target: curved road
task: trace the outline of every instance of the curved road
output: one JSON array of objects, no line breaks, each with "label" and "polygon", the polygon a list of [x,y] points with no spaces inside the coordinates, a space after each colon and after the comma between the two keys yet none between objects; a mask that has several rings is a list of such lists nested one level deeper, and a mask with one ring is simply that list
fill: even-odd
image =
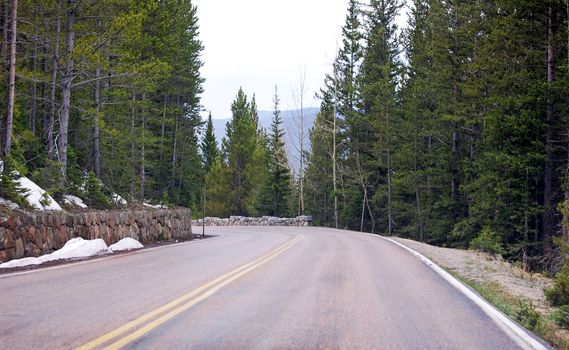
[{"label": "curved road", "polygon": [[0,349],[106,348],[181,349],[330,349],[520,349],[521,345],[501,330],[499,326],[477,306],[412,254],[391,242],[365,234],[321,228],[245,227],[213,227],[206,230],[216,238],[150,249],[113,257],[14,274],[0,275]]}]

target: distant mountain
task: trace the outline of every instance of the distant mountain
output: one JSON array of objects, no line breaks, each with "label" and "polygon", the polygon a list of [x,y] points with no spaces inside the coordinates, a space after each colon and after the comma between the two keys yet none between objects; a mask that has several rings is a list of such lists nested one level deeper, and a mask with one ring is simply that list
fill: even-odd
[{"label": "distant mountain", "polygon": [[[281,112],[281,117],[283,121],[283,127],[285,131],[285,144],[289,160],[294,167],[298,163],[299,155],[297,148],[300,126],[298,124],[300,114],[300,110],[287,110]],[[309,141],[308,137],[310,129],[313,127],[319,108],[313,107],[303,109],[305,123],[304,127],[305,131],[305,146],[309,148]],[[221,145],[221,141],[225,134],[226,124],[231,119],[227,118],[228,119],[213,119],[214,131],[220,146]],[[260,126],[269,132],[270,126],[272,121],[273,113],[272,111],[258,111]]]}]

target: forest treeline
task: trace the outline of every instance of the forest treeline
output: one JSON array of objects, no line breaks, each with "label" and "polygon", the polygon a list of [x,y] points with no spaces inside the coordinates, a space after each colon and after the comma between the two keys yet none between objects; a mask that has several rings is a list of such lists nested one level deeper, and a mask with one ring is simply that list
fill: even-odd
[{"label": "forest treeline", "polygon": [[285,216],[291,214],[293,181],[284,147],[284,133],[279,108],[279,97],[275,88],[273,125],[269,131],[260,128],[254,95],[250,101],[241,89],[232,105],[233,117],[226,130],[226,136],[220,146],[215,139],[211,117],[204,123],[199,115],[203,110],[200,99],[204,79],[200,76],[202,44],[199,38],[197,10],[190,0],[149,0],[145,1],[113,0],[96,1],[74,0],[13,1],[1,2],[0,27],[2,38],[0,58],[3,83],[0,88],[0,107],[3,127],[1,135],[4,169],[0,183],[0,196],[24,204],[13,178],[25,174],[58,199],[65,194],[74,194],[85,200],[92,207],[106,208],[114,206],[117,198],[139,203],[149,202],[193,208],[201,214],[205,198],[208,215],[228,216],[232,214]]},{"label": "forest treeline", "polygon": [[404,8],[400,0],[371,0],[367,5],[350,0],[339,51],[321,94],[321,110],[310,138],[312,146],[306,173],[307,209],[318,224],[401,236],[452,247],[475,247],[499,253],[533,267],[550,267],[556,259],[554,237],[569,237],[561,224],[569,195],[569,59],[568,2],[555,0],[497,1],[484,0],[464,1],[414,0],[410,6],[408,29],[397,28],[396,18]]},{"label": "forest treeline", "polygon": [[[211,121],[201,121],[202,65],[197,10],[190,0],[36,0],[5,0],[0,3],[0,106],[3,173],[0,183],[0,197],[17,198],[12,169],[27,176],[56,196],[68,193],[86,197],[91,205],[105,207],[115,192],[133,202],[149,201],[190,207],[201,212],[205,200],[206,215],[313,215],[316,224],[413,238],[438,245],[479,248],[499,253],[535,268],[550,268],[559,256],[554,237],[569,239],[569,233],[564,229],[569,196],[569,6],[567,1],[441,0],[372,0],[364,3],[350,0],[337,56],[319,94],[321,109],[309,138],[311,147],[305,147],[302,133],[299,138],[300,162],[291,169],[284,147],[278,95],[275,90],[273,126],[267,131],[259,126],[256,101],[240,90],[231,106],[233,115],[221,145],[216,142]],[[408,27],[397,28],[397,16],[409,8]]]},{"label": "forest treeline", "polygon": [[[53,0],[19,1],[11,0],[0,3],[0,29],[1,33],[0,60],[2,76],[0,107],[2,119],[2,152],[7,164],[33,180],[53,194],[71,193],[89,197],[91,205],[106,206],[111,194],[117,193],[129,200],[163,202],[192,207],[199,201],[203,178],[198,135],[202,123],[200,97],[203,79],[200,75],[202,44],[199,39],[196,7],[189,1],[152,0],[142,1],[120,0]],[[4,178],[2,190],[4,198],[15,190]]]}]

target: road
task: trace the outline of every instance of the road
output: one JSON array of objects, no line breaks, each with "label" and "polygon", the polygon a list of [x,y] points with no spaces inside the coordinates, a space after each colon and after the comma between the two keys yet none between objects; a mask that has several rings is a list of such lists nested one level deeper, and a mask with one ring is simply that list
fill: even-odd
[{"label": "road", "polygon": [[207,228],[215,238],[144,250],[124,255],[10,275],[0,275],[0,349],[114,348],[137,349],[427,349],[519,349],[523,344],[506,334],[496,322],[428,266],[404,249],[384,239],[360,233],[319,228],[245,227]]}]

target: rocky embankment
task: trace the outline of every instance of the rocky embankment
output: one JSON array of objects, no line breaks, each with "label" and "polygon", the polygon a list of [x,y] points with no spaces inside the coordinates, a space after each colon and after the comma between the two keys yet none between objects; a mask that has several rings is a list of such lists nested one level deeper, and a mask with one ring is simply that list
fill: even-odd
[{"label": "rocky embankment", "polygon": [[[299,216],[292,218],[283,218],[268,216],[256,217],[234,216],[230,216],[229,218],[205,217],[205,225],[208,226],[308,226],[312,221],[312,216]],[[203,222],[202,218],[197,220],[192,220],[192,225],[197,226],[203,226]]]},{"label": "rocky embankment", "polygon": [[150,243],[163,240],[190,238],[192,234],[191,225],[191,209],[160,209],[154,210],[89,211],[78,213],[50,212],[40,212],[29,214],[15,212],[9,215],[0,215],[0,262],[4,262],[15,258],[34,257],[50,253],[60,248],[69,240],[76,237],[81,237],[89,240],[102,238],[108,246],[126,237],[131,237],[143,243]]}]

